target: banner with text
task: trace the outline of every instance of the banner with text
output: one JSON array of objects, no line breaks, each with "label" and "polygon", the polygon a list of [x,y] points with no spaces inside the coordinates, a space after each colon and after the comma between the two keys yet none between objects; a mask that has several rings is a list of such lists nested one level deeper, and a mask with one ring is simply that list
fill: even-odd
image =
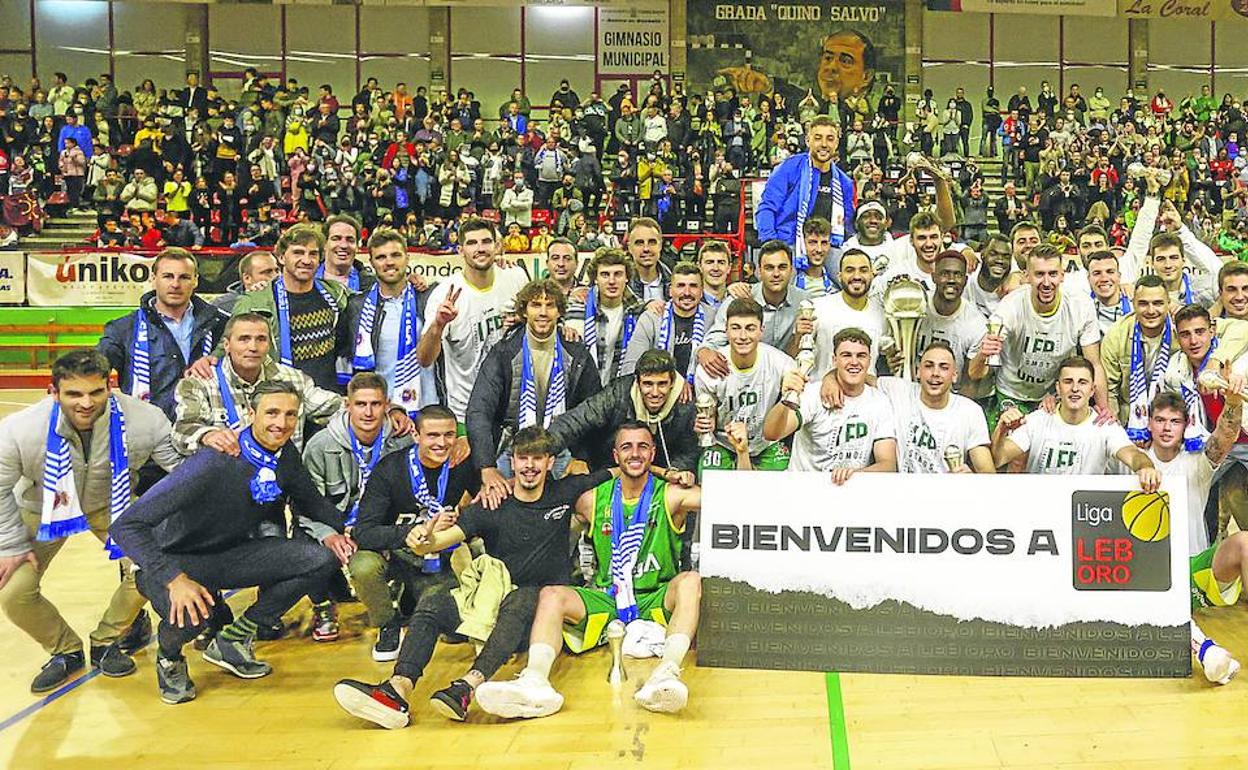
[{"label": "banner with text", "polygon": [[1192,19],[1218,21],[1227,21],[1248,17],[1248,0],[1117,0],[1118,14],[1127,18],[1148,19]]},{"label": "banner with text", "polygon": [[1034,14],[1042,15],[1095,16],[1112,17],[1117,13],[1116,0],[927,0],[927,10],[938,11]]},{"label": "banner with text", "polygon": [[787,473],[779,500],[774,476],[766,473],[710,472],[704,481],[700,528],[703,599],[698,641],[698,665],[806,670],[977,675],[1179,677],[1190,674],[1186,487],[1168,483],[1160,494],[1141,493],[1132,476],[908,475],[904,485],[888,474],[862,474],[838,488],[821,473]]},{"label": "banner with text", "polygon": [[0,304],[21,304],[25,299],[25,256],[22,252],[10,251],[1,251],[0,256]]},{"label": "banner with text", "polygon": [[687,72],[692,93],[732,86],[738,94],[782,93],[792,112],[809,93],[823,105],[834,91],[841,102],[852,96],[865,95],[873,109],[888,83],[901,84],[904,72],[904,3],[899,0],[827,0],[797,5],[751,0],[720,2],[713,0],[689,0]]},{"label": "banner with text", "polygon": [[640,4],[627,8],[597,8],[597,54],[596,71],[598,75],[651,75],[657,70],[667,75],[670,67],[669,7],[666,3],[659,5]]}]

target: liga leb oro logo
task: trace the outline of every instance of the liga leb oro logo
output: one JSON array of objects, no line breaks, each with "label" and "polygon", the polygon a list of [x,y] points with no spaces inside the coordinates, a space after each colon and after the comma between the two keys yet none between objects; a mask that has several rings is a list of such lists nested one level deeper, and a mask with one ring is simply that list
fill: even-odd
[{"label": "liga leb oro logo", "polygon": [[1090,591],[1113,590],[1148,591],[1167,591],[1171,585],[1170,562],[1170,499],[1167,493],[1088,491],[1077,491],[1072,494],[1072,580],[1076,590]]}]

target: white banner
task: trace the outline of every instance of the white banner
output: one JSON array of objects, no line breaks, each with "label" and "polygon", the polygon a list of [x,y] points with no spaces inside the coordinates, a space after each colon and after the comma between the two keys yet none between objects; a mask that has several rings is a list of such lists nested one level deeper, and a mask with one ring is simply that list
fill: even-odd
[{"label": "white banner", "polygon": [[892,599],[960,621],[983,620],[1039,630],[1080,622],[1108,622],[1129,625],[1180,626],[1190,619],[1186,489],[1184,483],[1166,483],[1162,495],[1142,495],[1133,476],[929,475],[859,474],[837,488],[824,473],[709,472],[703,483],[700,571],[704,578],[726,578],[772,594],[784,591],[807,592],[833,598],[861,611]]},{"label": "white banner", "polygon": [[614,9],[599,8],[597,12],[597,54],[596,71],[598,75],[650,75],[657,70],[665,74],[669,71],[670,59],[669,18],[667,4]]},{"label": "white banner", "polygon": [[25,299],[26,294],[25,277],[25,256],[22,252],[10,251],[0,251],[0,304],[21,304]]},{"label": "white banner", "polygon": [[150,274],[154,258],[123,252],[78,252],[70,253],[48,252],[27,254],[27,294],[31,306],[137,306],[142,294],[150,288]]}]

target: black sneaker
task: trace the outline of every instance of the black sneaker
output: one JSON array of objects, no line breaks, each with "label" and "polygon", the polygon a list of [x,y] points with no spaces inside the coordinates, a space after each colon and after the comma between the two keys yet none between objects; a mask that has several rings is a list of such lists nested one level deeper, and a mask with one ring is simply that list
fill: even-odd
[{"label": "black sneaker", "polygon": [[346,711],[356,717],[373,723],[388,729],[398,729],[407,726],[410,722],[409,706],[405,699],[396,692],[388,680],[375,685],[356,680],[342,679],[334,686],[334,696],[339,705]]},{"label": "black sneaker", "polygon": [[139,614],[125,634],[118,640],[117,645],[120,651],[128,655],[132,655],[147,646],[153,638],[153,628],[150,616],[146,610],[140,610]]},{"label": "black sneaker", "polygon": [[472,700],[473,690],[463,679],[457,679],[447,687],[432,694],[430,702],[435,711],[454,721],[465,721],[470,704]]},{"label": "black sneaker", "polygon": [[55,689],[68,680],[71,676],[84,668],[85,664],[83,652],[79,650],[75,652],[53,655],[32,682],[30,690],[34,694],[41,694]]},{"label": "black sneaker", "polygon": [[401,636],[402,624],[397,615],[384,625],[379,628],[377,640],[372,649],[372,657],[375,662],[389,662],[397,659],[401,643]]},{"label": "black sneaker", "polygon": [[167,704],[175,705],[191,701],[197,696],[195,685],[190,678],[187,663],[185,659],[175,661],[158,656],[156,663],[158,687],[162,701]]},{"label": "black sneaker", "polygon": [[203,653],[204,660],[218,666],[243,679],[256,679],[272,674],[272,668],[269,664],[257,660],[254,656],[253,642],[251,638],[237,642],[225,640],[219,634],[209,644]]},{"label": "black sneaker", "polygon": [[108,645],[92,645],[90,651],[90,660],[92,667],[97,668],[106,676],[115,678],[127,676],[134,673],[137,667],[135,661],[121,649],[120,642]]}]

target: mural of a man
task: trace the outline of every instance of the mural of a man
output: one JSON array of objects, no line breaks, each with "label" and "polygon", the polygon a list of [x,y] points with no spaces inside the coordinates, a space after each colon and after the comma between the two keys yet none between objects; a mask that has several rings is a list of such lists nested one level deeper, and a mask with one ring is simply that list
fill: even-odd
[{"label": "mural of a man", "polygon": [[841,104],[848,104],[868,95],[875,81],[877,62],[877,48],[864,33],[853,29],[843,29],[825,36],[821,44],[817,68],[813,80],[817,88],[807,89],[752,68],[749,64],[720,68],[718,74],[725,77],[738,93],[753,94],[781,92],[795,104],[811,92],[823,104],[834,92]]}]

